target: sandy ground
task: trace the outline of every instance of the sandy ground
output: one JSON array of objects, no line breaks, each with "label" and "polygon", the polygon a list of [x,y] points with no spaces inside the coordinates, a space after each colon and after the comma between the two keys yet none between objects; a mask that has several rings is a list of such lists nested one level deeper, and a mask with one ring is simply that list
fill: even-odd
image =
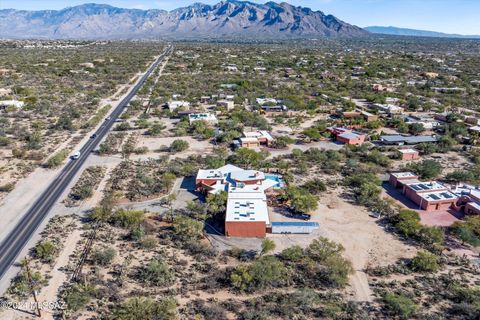
[{"label": "sandy ground", "polygon": [[154,138],[146,136],[140,136],[136,147],[142,147],[146,146],[150,151],[144,154],[138,155],[131,155],[130,158],[132,160],[137,160],[141,159],[144,160],[150,158],[157,158],[160,154],[153,151],[158,150],[162,147],[168,146],[175,140],[183,140],[189,142],[189,148],[185,151],[178,153],[171,154],[172,157],[185,158],[191,155],[206,154],[213,151],[214,145],[208,140],[197,140],[190,136]]},{"label": "sandy ground", "polygon": [[[55,177],[61,169],[51,170],[46,170],[42,168],[38,168],[27,177],[19,182],[16,186],[14,190],[7,195],[0,205],[0,217],[5,223],[0,224],[0,241],[2,241],[9,232],[13,230],[18,222],[32,204]],[[50,218],[58,214],[71,214],[73,210],[78,212],[78,208],[68,209],[60,203],[53,208],[22,251],[17,259],[17,263],[40,238],[39,234],[44,228]],[[95,164],[112,163],[112,159],[101,160],[96,158],[87,160],[83,167],[65,190],[63,195],[59,199],[61,202],[68,194],[68,193],[86,167]],[[12,267],[0,281],[0,295],[7,289],[11,279],[15,276],[18,271],[18,267]],[[102,123],[99,123],[96,128],[89,133],[85,134],[84,138],[79,142],[77,147],[83,145],[90,136]],[[112,111],[128,92],[126,92],[120,97],[116,98],[112,98]],[[138,77],[136,82],[128,85],[132,88],[139,79]],[[96,161],[98,163],[91,163]]]},{"label": "sandy ground", "polygon": [[[361,207],[350,204],[338,198],[336,194],[322,197],[319,203],[319,207],[313,215],[312,220],[319,222],[321,231],[326,237],[334,241],[342,244],[345,248],[345,256],[350,259],[355,269],[355,273],[351,279],[351,286],[354,292],[354,298],[358,301],[372,301],[372,294],[368,284],[368,278],[364,271],[367,266],[383,266],[391,264],[402,258],[410,258],[416,255],[416,249],[403,243],[393,235],[385,231],[381,226],[376,223],[375,219],[369,216],[366,210]],[[332,199],[336,199],[336,205],[332,205]],[[329,209],[329,204],[333,209]]]},{"label": "sandy ground", "polygon": [[[82,238],[81,236],[83,232],[77,220],[75,229],[64,241],[64,246],[51,269],[49,272],[49,278],[48,285],[42,288],[38,295],[38,301],[51,302],[57,301],[58,292],[61,287],[68,278],[68,276],[61,270],[68,265],[71,254],[76,247],[78,243]],[[116,164],[112,162],[107,165],[107,171],[104,177],[95,191],[92,197],[82,202],[78,207],[72,208],[68,208],[64,207],[63,203],[59,203],[53,211],[56,213],[61,212],[64,214],[71,213],[82,214],[92,209],[98,202],[102,198],[103,192],[110,175],[111,171]],[[17,320],[25,318],[26,312],[14,310],[9,310],[1,314],[0,315],[0,319],[13,319]],[[41,319],[49,320],[53,319],[53,313],[48,310],[43,310]],[[91,166],[88,163],[86,167]]]},{"label": "sandy ground", "polygon": [[[37,298],[40,303],[45,302],[56,302],[59,289],[67,279],[67,275],[61,270],[68,265],[71,252],[76,246],[81,239],[82,229],[76,228],[65,240],[64,245],[65,245],[64,249],[57,258],[55,263],[49,274],[50,277],[48,285],[39,291]],[[25,318],[25,312],[14,310],[9,310],[1,314],[0,315],[0,319],[8,319],[17,320]],[[52,320],[54,319],[52,310],[45,308],[42,312],[42,317],[36,319],[48,320]],[[28,301],[33,304],[33,298]],[[32,313],[35,310],[31,310]]]},{"label": "sandy ground", "polygon": [[[417,251],[414,247],[407,245],[399,240],[393,235],[385,231],[368,213],[364,208],[349,203],[340,198],[337,191],[322,196],[319,202],[319,208],[312,215],[311,221],[319,222],[320,228],[311,234],[288,235],[284,234],[268,234],[267,237],[274,240],[276,244],[276,253],[294,245],[306,246],[319,237],[325,237],[343,245],[345,249],[344,255],[352,262],[355,272],[351,277],[349,292],[354,300],[365,302],[372,301],[372,293],[368,284],[369,280],[364,270],[368,267],[379,266],[384,266],[395,263],[398,259],[415,257]],[[250,238],[227,238],[222,235],[211,232],[209,238],[213,246],[220,251],[234,246],[248,250],[260,250],[262,239]],[[270,208],[270,220],[275,221],[297,221],[280,214]]]}]

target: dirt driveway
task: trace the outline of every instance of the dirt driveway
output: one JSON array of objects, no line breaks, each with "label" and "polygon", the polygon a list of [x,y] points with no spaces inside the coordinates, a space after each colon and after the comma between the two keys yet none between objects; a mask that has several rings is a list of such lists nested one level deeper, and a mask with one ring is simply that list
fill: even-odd
[{"label": "dirt driveway", "polygon": [[401,258],[412,258],[416,253],[416,249],[403,243],[393,235],[385,231],[381,226],[377,224],[374,218],[370,217],[364,208],[349,203],[338,197],[338,191],[331,194],[323,196],[319,203],[319,207],[312,216],[312,221],[319,221],[321,234],[330,239],[341,244],[345,247],[345,256],[350,259],[356,272],[351,279],[351,285],[354,299],[358,301],[372,301],[372,294],[368,282],[367,274],[364,271],[367,266],[383,266],[391,264]]}]

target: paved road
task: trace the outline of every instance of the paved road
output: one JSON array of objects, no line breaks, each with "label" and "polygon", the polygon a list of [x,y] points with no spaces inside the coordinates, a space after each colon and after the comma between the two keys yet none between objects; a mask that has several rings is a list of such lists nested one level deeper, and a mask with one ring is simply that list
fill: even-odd
[{"label": "paved road", "polygon": [[86,160],[99,143],[109,131],[130,101],[136,94],[153,71],[173,49],[170,45],[151,66],[129,93],[118,105],[95,133],[97,138],[88,140],[80,150],[80,157],[76,160],[70,160],[55,179],[40,196],[20,221],[0,245],[0,280],[15,261],[18,256],[43,220],[69,184],[79,171]]}]

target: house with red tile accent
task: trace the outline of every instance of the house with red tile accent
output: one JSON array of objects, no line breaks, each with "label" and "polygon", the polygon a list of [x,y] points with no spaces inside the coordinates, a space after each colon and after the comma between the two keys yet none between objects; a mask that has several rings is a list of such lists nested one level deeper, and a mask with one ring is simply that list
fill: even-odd
[{"label": "house with red tile accent", "polygon": [[366,138],[366,135],[360,134],[346,128],[332,127],[328,129],[335,137],[335,140],[349,145],[359,145],[364,143]]}]

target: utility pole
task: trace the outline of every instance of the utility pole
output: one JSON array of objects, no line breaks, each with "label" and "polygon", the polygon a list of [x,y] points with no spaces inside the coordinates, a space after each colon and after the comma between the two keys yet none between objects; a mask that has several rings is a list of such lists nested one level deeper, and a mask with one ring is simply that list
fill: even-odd
[{"label": "utility pole", "polygon": [[41,312],[39,305],[32,278],[29,266],[29,260],[28,256],[25,260],[24,264],[26,269],[28,282],[34,299],[35,304],[38,317],[42,317]]}]

